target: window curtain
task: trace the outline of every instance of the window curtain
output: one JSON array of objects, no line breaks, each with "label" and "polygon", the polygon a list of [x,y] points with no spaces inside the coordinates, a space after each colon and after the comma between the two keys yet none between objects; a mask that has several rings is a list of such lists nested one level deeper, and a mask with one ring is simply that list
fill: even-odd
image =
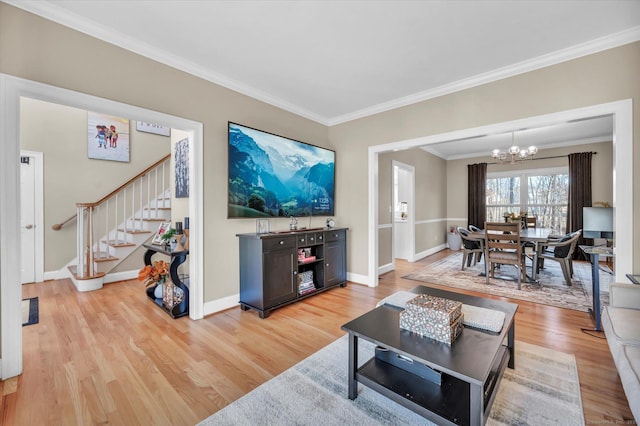
[{"label": "window curtain", "polygon": [[477,164],[468,164],[468,225],[473,225],[483,229],[486,219],[486,189],[487,163],[481,163]]},{"label": "window curtain", "polygon": [[[568,201],[567,224],[567,233],[576,231],[583,228],[583,207],[588,207],[592,206],[592,188],[591,184],[592,178],[591,168],[592,162],[592,152],[584,152],[582,153],[574,153],[568,155],[569,172],[569,186]],[[573,257],[574,259],[587,260],[581,250],[575,250]],[[585,239],[580,237],[578,244],[585,244]]]}]

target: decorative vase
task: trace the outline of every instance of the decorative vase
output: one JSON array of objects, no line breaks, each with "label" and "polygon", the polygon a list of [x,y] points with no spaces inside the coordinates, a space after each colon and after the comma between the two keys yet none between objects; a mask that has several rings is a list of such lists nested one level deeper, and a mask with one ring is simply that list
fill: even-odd
[{"label": "decorative vase", "polygon": [[162,297],[163,301],[163,305],[169,310],[173,308],[176,304],[175,299],[175,293],[174,289],[175,287],[174,283],[170,280],[166,280],[164,283]]},{"label": "decorative vase", "polygon": [[162,283],[158,283],[160,284],[157,284],[154,290],[154,297],[157,299],[161,299],[163,296],[163,287],[164,287]]}]

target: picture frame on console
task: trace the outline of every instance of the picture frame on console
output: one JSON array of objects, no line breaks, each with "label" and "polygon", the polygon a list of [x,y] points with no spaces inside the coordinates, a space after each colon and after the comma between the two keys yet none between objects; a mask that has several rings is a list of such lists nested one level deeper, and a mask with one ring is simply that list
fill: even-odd
[{"label": "picture frame on console", "polygon": [[159,245],[165,244],[164,243],[163,236],[171,227],[171,222],[161,222],[156,232],[152,241],[152,244]]},{"label": "picture frame on console", "polygon": [[269,219],[256,219],[256,233],[259,234],[266,234],[270,232],[269,227]]}]

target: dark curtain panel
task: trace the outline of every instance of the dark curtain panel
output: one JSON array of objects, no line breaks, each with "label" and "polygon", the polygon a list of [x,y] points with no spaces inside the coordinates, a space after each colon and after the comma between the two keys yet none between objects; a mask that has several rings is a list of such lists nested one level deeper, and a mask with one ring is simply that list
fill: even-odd
[{"label": "dark curtain panel", "polygon": [[468,165],[468,225],[473,225],[483,229],[486,218],[486,187],[487,163],[480,163],[478,164],[472,164]]},{"label": "dark curtain panel", "polygon": [[[591,176],[592,152],[585,152],[583,153],[573,153],[568,156],[569,170],[569,187],[568,202],[567,225],[567,233],[576,231],[583,228],[583,207],[588,207],[592,206]],[[581,250],[574,250],[574,259],[578,259],[587,260]],[[585,244],[585,240],[581,237],[578,243]]]}]

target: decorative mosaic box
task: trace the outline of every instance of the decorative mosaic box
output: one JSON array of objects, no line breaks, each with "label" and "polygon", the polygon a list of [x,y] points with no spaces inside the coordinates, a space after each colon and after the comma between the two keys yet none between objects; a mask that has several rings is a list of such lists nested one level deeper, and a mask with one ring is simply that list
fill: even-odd
[{"label": "decorative mosaic box", "polygon": [[424,294],[420,294],[407,302],[405,306],[405,311],[414,314],[419,319],[431,319],[440,323],[453,324],[462,313],[462,302],[442,298]]},{"label": "decorative mosaic box", "polygon": [[464,327],[463,321],[465,316],[461,314],[453,324],[448,324],[436,322],[431,319],[427,319],[417,320],[412,314],[402,310],[400,313],[400,327],[407,330],[432,339],[451,345],[461,333]]},{"label": "decorative mosaic box", "polygon": [[463,324],[462,303],[460,302],[427,295],[418,295],[406,303],[405,310],[400,313],[400,327],[416,333],[451,345],[455,339],[461,332],[463,328]]}]

